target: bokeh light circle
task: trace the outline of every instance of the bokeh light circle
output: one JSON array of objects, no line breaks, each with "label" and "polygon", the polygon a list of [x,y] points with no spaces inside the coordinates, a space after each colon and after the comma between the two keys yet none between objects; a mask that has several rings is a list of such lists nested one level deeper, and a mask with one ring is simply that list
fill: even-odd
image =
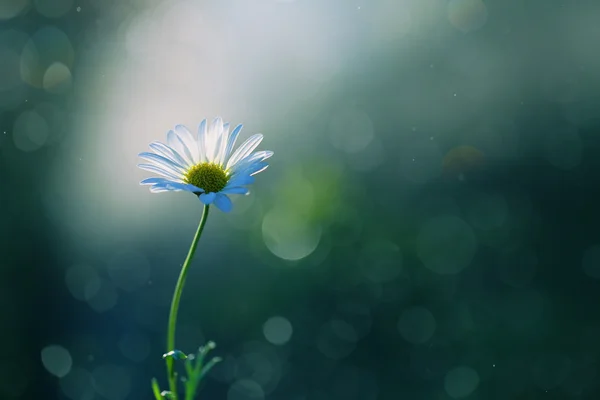
[{"label": "bokeh light circle", "polygon": [[42,83],[43,88],[50,93],[59,94],[67,92],[71,86],[71,72],[67,66],[59,62],[55,62],[48,67],[43,76]]},{"label": "bokeh light circle", "polygon": [[227,400],[263,400],[265,397],[265,393],[261,386],[256,382],[252,380],[248,379],[240,379],[232,384],[229,389],[227,395]]},{"label": "bokeh light circle", "polygon": [[92,373],[92,382],[97,392],[104,398],[108,400],[125,400],[129,395],[131,391],[131,376],[129,371],[125,368],[121,366],[109,364],[98,366]]},{"label": "bokeh light circle", "polygon": [[262,226],[263,239],[268,249],[275,255],[280,258],[287,260],[299,260],[313,253],[319,244],[321,237],[321,228],[291,210],[287,210],[279,208],[270,211],[264,216]]},{"label": "bokeh light circle", "polygon": [[41,352],[42,363],[48,372],[60,378],[64,377],[70,372],[73,362],[71,355],[68,350],[61,346],[55,345],[51,345],[44,348]]},{"label": "bokeh light circle", "polygon": [[65,281],[68,289],[72,296],[78,300],[83,301],[88,301],[96,295],[100,289],[101,285],[101,281],[96,269],[88,265],[74,265],[67,270],[65,274]]},{"label": "bokeh light circle", "polygon": [[275,316],[268,319],[263,326],[263,333],[266,339],[271,343],[275,345],[282,345],[288,342],[292,336],[293,330],[292,325],[289,320],[283,317],[279,316]]},{"label": "bokeh light circle", "polygon": [[[52,26],[47,26],[40,29],[34,33],[24,47],[21,54],[21,78],[30,85],[36,88],[43,88],[44,76],[51,65],[58,63],[70,69],[73,65],[75,54],[73,47],[67,35],[61,30]],[[55,67],[55,71],[52,71],[49,82],[53,82],[58,77],[64,77],[64,71],[60,72],[62,67]]]},{"label": "bokeh light circle", "polygon": [[447,373],[444,380],[444,387],[447,394],[454,399],[459,399],[467,397],[473,393],[478,387],[480,380],[479,375],[473,368],[466,366],[460,366],[455,368],[454,368]]},{"label": "bokeh light circle", "polygon": [[329,126],[329,135],[331,143],[337,149],[352,154],[365,149],[374,137],[374,130],[373,123],[367,113],[357,108],[345,108],[335,113],[331,118]]},{"label": "bokeh light circle", "polygon": [[16,118],[13,128],[13,142],[18,149],[25,152],[31,152],[39,149],[45,144],[49,137],[49,127],[47,121],[35,111],[25,111]]},{"label": "bokeh light circle", "polygon": [[427,221],[422,227],[417,238],[417,250],[418,256],[422,263],[429,269],[440,274],[454,274],[458,273],[468,266],[473,259],[477,249],[477,241],[472,229],[468,224],[461,219],[455,216],[440,216]]},{"label": "bokeh light circle", "polygon": [[447,7],[448,17],[451,24],[456,28],[465,33],[475,31],[484,26],[488,18],[488,11],[485,3],[481,0],[450,0]]},{"label": "bokeh light circle", "polygon": [[336,360],[340,360],[351,354],[354,350],[359,336],[353,326],[342,320],[334,319],[323,325],[317,338],[317,347],[322,354],[331,359]]},{"label": "bokeh light circle", "polygon": [[57,18],[62,16],[68,12],[71,8],[73,4],[74,0],[34,0],[34,4],[37,11],[42,15],[49,18]]},{"label": "bokeh light circle", "polygon": [[70,373],[60,380],[59,385],[62,392],[68,399],[75,400],[93,400],[95,397],[95,391],[92,382],[92,377],[91,373],[84,369],[79,367],[74,367],[70,372]]},{"label": "bokeh light circle", "polygon": [[0,3],[0,21],[10,19],[20,14],[29,4],[29,0],[2,0]]},{"label": "bokeh light circle", "polygon": [[405,340],[413,344],[419,344],[427,342],[433,335],[436,329],[437,324],[434,316],[426,307],[416,306],[407,309],[403,312],[399,319],[397,326],[400,333]]}]

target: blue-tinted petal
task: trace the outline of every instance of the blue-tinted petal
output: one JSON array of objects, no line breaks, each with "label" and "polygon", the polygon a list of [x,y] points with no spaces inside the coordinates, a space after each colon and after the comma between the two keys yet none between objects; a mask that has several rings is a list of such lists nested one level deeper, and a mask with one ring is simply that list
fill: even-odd
[{"label": "blue-tinted petal", "polygon": [[206,162],[207,158],[206,157],[206,146],[207,124],[207,119],[203,119],[199,125],[198,132],[198,148],[200,160],[200,162]]},{"label": "blue-tinted petal", "polygon": [[167,134],[167,142],[168,146],[173,148],[186,160],[188,164],[193,165],[194,163],[194,159],[190,150],[187,146],[176,133],[171,129]]},{"label": "blue-tinted petal", "polygon": [[259,151],[248,156],[234,165],[231,169],[231,173],[234,174],[239,171],[242,171],[250,165],[254,163],[263,161],[271,157],[274,153],[271,151]]},{"label": "blue-tinted petal", "polygon": [[166,170],[165,169],[152,164],[138,164],[137,166],[140,168],[150,172],[156,173],[158,174],[174,180],[176,181],[180,181],[181,177],[170,172]]},{"label": "blue-tinted petal", "polygon": [[257,174],[260,172],[264,171],[268,166],[268,164],[264,162],[256,162],[247,166],[242,170],[237,171],[231,175],[231,178],[234,178],[240,175],[247,175],[252,176]]},{"label": "blue-tinted petal", "polygon": [[233,154],[227,163],[226,169],[232,168],[235,164],[246,157],[259,145],[263,138],[263,134],[255,134],[245,141]]},{"label": "blue-tinted petal", "polygon": [[225,213],[230,212],[233,206],[231,201],[226,194],[218,193],[214,201],[215,206]]},{"label": "blue-tinted petal", "polygon": [[151,177],[143,180],[140,183],[140,185],[153,185],[159,183],[165,183],[170,181],[164,178],[155,177]]},{"label": "blue-tinted petal", "polygon": [[201,201],[206,205],[212,204],[216,197],[216,194],[213,192],[209,192],[211,193],[204,193],[199,196]]},{"label": "blue-tinted petal", "polygon": [[172,191],[169,189],[164,187],[159,184],[158,184],[151,187],[150,190],[151,193],[158,193]]},{"label": "blue-tinted petal", "polygon": [[173,161],[178,163],[183,166],[187,168],[191,166],[176,150],[160,142],[152,142],[149,146],[155,153],[160,154]]},{"label": "blue-tinted petal", "polygon": [[174,130],[176,134],[180,139],[185,146],[190,151],[190,155],[195,164],[199,162],[198,151],[198,147],[196,142],[190,131],[183,125],[176,125]]},{"label": "blue-tinted petal", "polygon": [[226,186],[226,188],[231,187],[236,187],[251,184],[255,181],[255,178],[251,176],[247,175],[239,175],[231,178]]},{"label": "blue-tinted petal", "polygon": [[168,170],[174,173],[185,173],[186,169],[181,165],[172,161],[165,157],[154,153],[146,152],[139,153],[139,157],[145,160],[153,163],[158,166],[163,167]]},{"label": "blue-tinted petal", "polygon": [[229,133],[230,128],[230,124],[228,123],[223,124],[223,129],[221,133],[217,142],[217,148],[216,157],[214,161],[216,164],[223,165],[225,157],[225,153],[230,132]]},{"label": "blue-tinted petal", "polygon": [[227,194],[240,194],[244,195],[248,193],[249,191],[247,188],[243,187],[227,187],[222,190],[218,193]]},{"label": "blue-tinted petal", "polygon": [[207,162],[214,162],[218,155],[219,145],[223,128],[223,121],[220,117],[216,117],[213,121],[208,130],[207,134],[205,138],[205,147]]},{"label": "blue-tinted petal", "polygon": [[225,155],[223,161],[223,163],[227,163],[228,160],[236,141],[243,126],[242,124],[238,124],[234,129],[228,139],[227,145],[225,151]]},{"label": "blue-tinted petal", "polygon": [[170,190],[177,191],[188,191],[194,193],[203,193],[204,191],[203,189],[199,188],[194,185],[185,183],[173,182],[164,182],[166,183],[162,183],[156,184],[162,186]]}]

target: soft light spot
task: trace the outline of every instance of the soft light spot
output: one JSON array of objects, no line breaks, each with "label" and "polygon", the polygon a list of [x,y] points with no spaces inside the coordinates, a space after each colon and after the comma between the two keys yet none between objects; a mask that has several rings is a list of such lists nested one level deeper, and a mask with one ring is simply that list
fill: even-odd
[{"label": "soft light spot", "polygon": [[235,382],[231,385],[227,394],[227,400],[262,400],[266,397],[264,391],[260,385],[256,382],[252,380],[248,379],[242,379]]},{"label": "soft light spot", "polygon": [[373,124],[369,116],[363,111],[353,107],[340,110],[332,116],[329,126],[329,134],[332,145],[337,149],[352,154],[364,150],[374,137],[374,129]]},{"label": "soft light spot", "polygon": [[107,364],[97,367],[92,373],[94,389],[104,398],[108,400],[125,400],[129,395],[131,391],[131,379],[129,371],[125,368],[120,366]]},{"label": "soft light spot", "polygon": [[488,13],[487,8],[482,0],[451,0],[448,4],[448,18],[451,24],[456,28],[465,33],[468,33],[479,29],[484,26],[488,18]]},{"label": "soft light spot", "polygon": [[41,356],[42,362],[47,371],[60,378],[64,377],[70,372],[72,365],[72,359],[69,351],[62,347],[57,345],[52,345],[44,348],[41,352]]},{"label": "soft light spot", "polygon": [[35,111],[25,111],[16,118],[13,128],[13,140],[16,147],[20,150],[26,152],[31,152],[40,149],[46,142],[49,136],[49,127],[45,119]]},{"label": "soft light spot", "polygon": [[344,358],[351,354],[355,349],[358,336],[353,326],[344,321],[334,319],[325,324],[321,327],[319,335],[317,339],[317,347],[320,352],[330,359],[339,360]]},{"label": "soft light spot", "polygon": [[[37,88],[42,88],[43,84],[44,76],[50,66],[55,63],[59,63],[69,68],[73,67],[74,56],[74,50],[68,36],[58,28],[51,26],[46,26],[34,33],[26,44],[21,54],[21,78],[30,85]],[[58,76],[63,76],[61,72],[61,67],[55,68],[51,75],[52,79],[48,82],[54,82]]]},{"label": "soft light spot", "polygon": [[263,239],[268,249],[275,255],[280,258],[287,260],[299,260],[313,253],[319,244],[321,237],[321,228],[305,218],[292,211],[279,208],[268,212],[263,219],[262,227]]},{"label": "soft light spot", "polygon": [[87,301],[90,307],[99,313],[105,312],[113,308],[117,303],[118,298],[118,294],[115,287],[113,283],[105,279],[101,279],[100,287],[96,294]]},{"label": "soft light spot", "polygon": [[98,292],[101,286],[101,281],[96,269],[88,265],[76,265],[71,267],[66,271],[65,280],[67,287],[72,296],[78,300],[83,301],[87,301],[93,298]]},{"label": "soft light spot", "polygon": [[34,4],[38,12],[42,15],[49,18],[57,18],[62,16],[69,11],[73,4],[73,0],[34,0]]},{"label": "soft light spot", "polygon": [[426,343],[433,335],[436,329],[436,322],[432,313],[424,307],[416,306],[408,309],[403,312],[399,319],[397,327],[403,338],[407,341],[414,344]]},{"label": "soft light spot", "polygon": [[70,373],[60,380],[59,385],[62,392],[68,399],[75,400],[95,400],[95,392],[92,383],[92,375],[86,370],[75,366],[70,372]]},{"label": "soft light spot", "polygon": [[25,8],[29,4],[29,0],[2,0],[0,3],[0,20],[7,20],[16,16],[20,14]]},{"label": "soft light spot", "polygon": [[59,94],[67,92],[71,87],[71,72],[67,66],[59,62],[55,62],[49,66],[44,75],[42,84],[44,89],[50,93]]},{"label": "soft light spot", "polygon": [[418,256],[421,261],[426,267],[435,272],[441,274],[456,274],[460,272],[470,264],[473,259],[477,249],[477,241],[472,229],[468,224],[461,219],[455,216],[442,216],[428,220],[422,227],[417,238],[417,250]]},{"label": "soft light spot", "polygon": [[293,328],[289,320],[283,317],[276,316],[268,319],[263,326],[263,333],[266,339],[271,343],[275,345],[283,345],[289,341],[291,337],[293,332]]},{"label": "soft light spot", "polygon": [[451,370],[446,374],[444,382],[444,387],[448,395],[453,398],[456,399],[464,398],[472,394],[478,387],[480,380],[478,373],[473,369],[467,366],[460,366]]}]

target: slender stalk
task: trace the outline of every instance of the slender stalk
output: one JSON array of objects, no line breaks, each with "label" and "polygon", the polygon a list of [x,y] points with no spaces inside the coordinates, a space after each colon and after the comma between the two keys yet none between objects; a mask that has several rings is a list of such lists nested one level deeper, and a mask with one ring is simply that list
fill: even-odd
[{"label": "slender stalk", "polygon": [[[209,206],[205,204],[203,211],[202,216],[188,253],[181,270],[175,289],[171,305],[168,324],[167,345],[166,351],[169,352],[175,350],[175,337],[177,317],[181,296],[186,279],[188,271],[206,222],[209,210]],[[174,369],[174,361],[173,357],[166,357],[167,374],[169,382],[169,387],[174,400],[178,400],[177,383],[177,378]]]}]

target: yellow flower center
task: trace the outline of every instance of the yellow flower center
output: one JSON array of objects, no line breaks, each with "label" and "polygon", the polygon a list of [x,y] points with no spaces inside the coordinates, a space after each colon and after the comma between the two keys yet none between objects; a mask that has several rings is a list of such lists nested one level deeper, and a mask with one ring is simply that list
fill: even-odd
[{"label": "yellow flower center", "polygon": [[224,169],[219,165],[212,163],[202,163],[194,166],[186,172],[184,180],[186,183],[194,185],[205,190],[206,193],[214,192],[218,192],[224,189],[229,179]]}]

